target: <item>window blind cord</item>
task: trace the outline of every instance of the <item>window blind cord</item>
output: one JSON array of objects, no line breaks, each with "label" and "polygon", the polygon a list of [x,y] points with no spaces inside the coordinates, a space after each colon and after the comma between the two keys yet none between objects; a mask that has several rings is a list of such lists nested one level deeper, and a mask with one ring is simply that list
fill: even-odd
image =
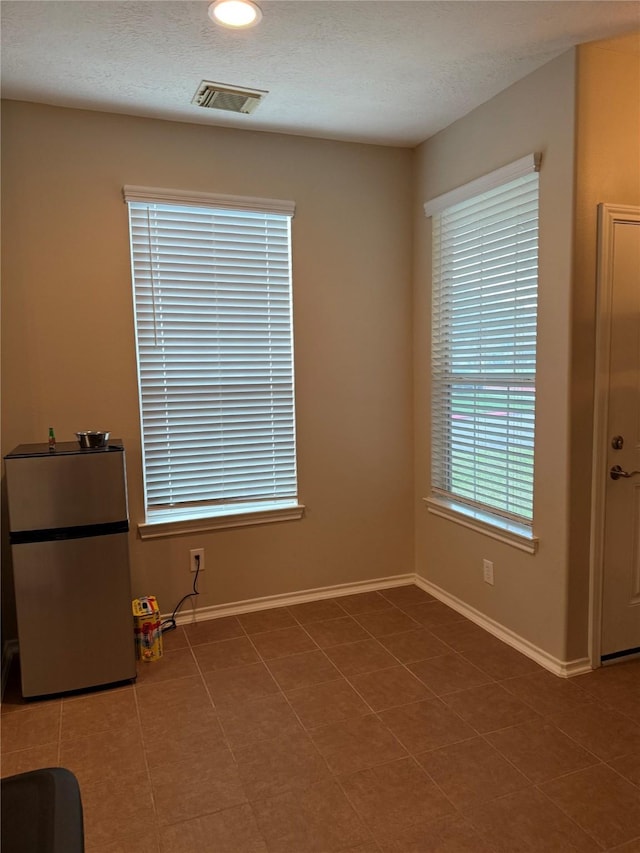
[{"label": "window blind cord", "polygon": [[149,271],[151,282],[152,305],[153,315],[153,325],[154,345],[158,346],[157,333],[156,302],[156,290],[154,276],[153,260],[154,256],[152,248],[151,237],[150,210],[148,206],[146,211],[147,217],[147,229],[148,251],[150,260]]},{"label": "window blind cord", "polygon": [[181,607],[188,599],[197,597],[199,594],[197,587],[198,578],[200,570],[200,555],[195,554],[196,570],[193,583],[193,591],[190,593],[183,596],[175,607],[170,618],[161,622],[161,629],[162,633],[177,629],[176,616]]}]

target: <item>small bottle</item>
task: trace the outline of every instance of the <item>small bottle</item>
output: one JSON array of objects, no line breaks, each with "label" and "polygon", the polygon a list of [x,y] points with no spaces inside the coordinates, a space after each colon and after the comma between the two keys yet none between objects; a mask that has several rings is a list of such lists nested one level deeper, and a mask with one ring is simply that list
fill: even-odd
[{"label": "small bottle", "polygon": [[50,452],[55,452],[56,448],[56,442],[55,435],[53,427],[49,427],[48,436],[48,446]]}]

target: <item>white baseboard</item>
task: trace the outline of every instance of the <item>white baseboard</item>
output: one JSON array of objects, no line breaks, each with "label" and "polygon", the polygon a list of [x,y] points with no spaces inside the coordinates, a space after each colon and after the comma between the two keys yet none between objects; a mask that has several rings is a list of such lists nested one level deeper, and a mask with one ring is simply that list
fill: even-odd
[{"label": "white baseboard", "polygon": [[2,650],[0,690],[0,697],[4,697],[4,693],[10,669],[13,659],[18,653],[18,639],[6,640]]},{"label": "white baseboard", "polygon": [[592,671],[591,663],[587,657],[570,661],[564,661],[557,658],[518,635],[514,632],[427,580],[416,574],[415,579],[416,585],[499,639],[517,650],[557,676],[566,678]]},{"label": "white baseboard", "polygon": [[[338,597],[388,588],[415,583],[415,575],[411,573],[364,581],[310,589],[292,593],[281,594],[186,610],[176,616],[176,624],[181,625],[271,608],[287,606],[328,598]],[[163,620],[170,618],[171,613],[161,615]]]},{"label": "white baseboard", "polygon": [[[565,678],[592,671],[588,657],[566,662],[556,658],[429,581],[414,573],[408,573],[365,581],[310,589],[297,592],[268,596],[194,609],[177,615],[176,624],[181,625],[277,607],[293,605],[328,598],[338,597],[416,583],[415,584],[491,634],[533,660],[555,675]],[[18,651],[18,640],[14,639],[5,642],[2,651],[0,696],[3,696],[11,664]],[[162,619],[170,618],[169,614],[163,614]]]},{"label": "white baseboard", "polygon": [[[361,593],[414,583],[494,636],[528,657],[555,675],[565,678],[591,671],[592,667],[587,657],[570,661],[564,661],[556,658],[504,626],[429,581],[414,573],[409,573],[364,581],[310,589],[292,593],[281,594],[186,610],[176,616],[176,624],[181,625],[277,607],[289,606],[306,602]],[[168,619],[172,614],[162,614],[162,619]]]}]

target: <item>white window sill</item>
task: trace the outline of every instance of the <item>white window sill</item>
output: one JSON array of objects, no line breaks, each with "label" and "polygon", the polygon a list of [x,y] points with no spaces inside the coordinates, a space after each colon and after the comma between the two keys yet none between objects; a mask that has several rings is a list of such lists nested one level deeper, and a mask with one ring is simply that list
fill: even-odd
[{"label": "white window sill", "polygon": [[514,521],[449,500],[442,498],[428,497],[423,499],[430,513],[446,519],[531,554],[536,553],[539,540],[527,526]]},{"label": "white window sill", "polygon": [[213,514],[212,510],[193,512],[160,511],[154,515],[150,515],[144,523],[138,524],[138,532],[141,539],[152,539],[194,533],[273,523],[301,519],[304,514],[305,506],[295,503],[282,506],[275,505],[248,510],[246,506],[235,511],[227,508],[223,513]]}]

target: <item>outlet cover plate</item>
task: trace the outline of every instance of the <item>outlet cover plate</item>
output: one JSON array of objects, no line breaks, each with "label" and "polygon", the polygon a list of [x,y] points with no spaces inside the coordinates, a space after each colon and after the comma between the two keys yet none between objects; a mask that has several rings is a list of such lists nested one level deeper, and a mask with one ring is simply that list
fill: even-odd
[{"label": "outlet cover plate", "polygon": [[483,559],[483,577],[485,582],[491,585],[494,585],[494,579],[493,562],[487,559]]}]

